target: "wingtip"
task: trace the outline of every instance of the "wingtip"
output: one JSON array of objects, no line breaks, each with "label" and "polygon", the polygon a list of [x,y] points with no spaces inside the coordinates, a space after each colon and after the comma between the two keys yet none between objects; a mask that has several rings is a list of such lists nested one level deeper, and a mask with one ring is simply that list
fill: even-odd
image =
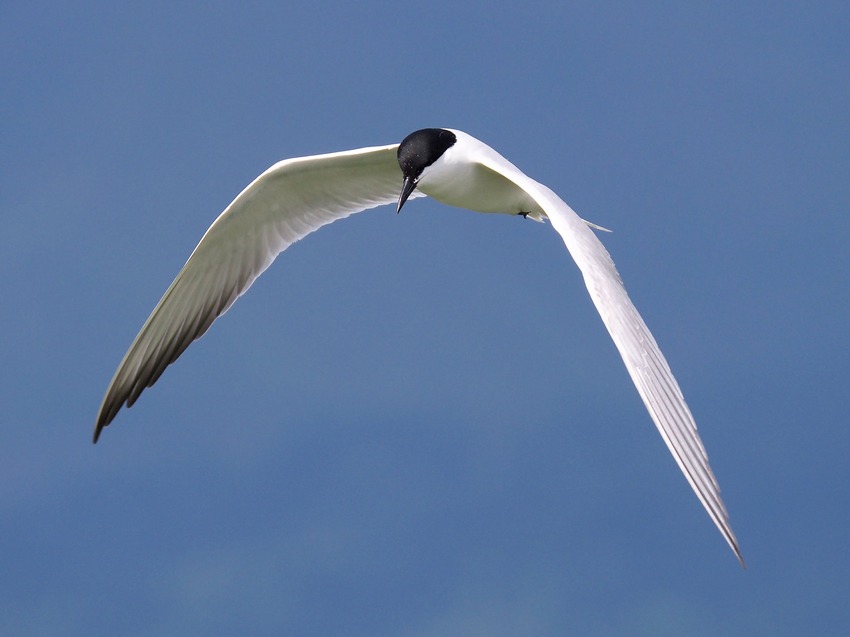
[{"label": "wingtip", "polygon": [[746,572],[747,568],[747,565],[739,548],[738,548],[736,544],[733,548],[733,550],[742,568],[742,570]]},{"label": "wingtip", "polygon": [[110,423],[114,417],[114,412],[108,411],[103,407],[102,407],[98,415],[93,432],[92,441],[93,445],[97,443],[102,432]]},{"label": "wingtip", "polygon": [[747,566],[739,546],[738,541],[728,524],[728,520],[727,518],[725,527],[721,527],[720,529],[726,540],[728,545],[741,565],[743,570],[747,571]]}]

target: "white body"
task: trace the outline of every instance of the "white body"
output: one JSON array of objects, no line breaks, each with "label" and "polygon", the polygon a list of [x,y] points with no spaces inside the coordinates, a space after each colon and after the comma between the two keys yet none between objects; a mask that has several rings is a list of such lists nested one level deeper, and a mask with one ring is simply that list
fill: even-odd
[{"label": "white body", "polygon": [[545,213],[539,203],[510,176],[524,176],[518,169],[488,146],[462,131],[451,130],[458,138],[456,145],[450,148],[431,166],[426,169],[418,183],[418,189],[433,198],[446,204],[479,212],[518,214],[526,214],[537,219],[544,217]]}]

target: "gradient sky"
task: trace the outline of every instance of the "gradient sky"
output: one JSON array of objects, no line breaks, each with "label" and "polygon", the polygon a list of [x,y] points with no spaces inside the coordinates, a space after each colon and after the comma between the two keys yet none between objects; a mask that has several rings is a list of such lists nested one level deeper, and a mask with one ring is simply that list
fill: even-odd
[{"label": "gradient sky", "polygon": [[[399,2],[225,3],[4,2],[0,7],[0,321],[0,635],[318,635],[432,637],[533,635],[818,636],[850,635],[850,460],[848,326],[850,315],[850,10],[847,3],[512,3],[454,2]],[[90,432],[106,386],[133,337],[208,225],[250,180],[280,158],[394,142],[426,125],[470,131],[564,197],[582,216],[614,230],[603,237],[636,303],[670,361],[700,427],[749,568],[744,573],[688,486],[653,427],[558,235],[544,224],[459,211],[423,199],[410,202],[400,216],[385,207],[330,226],[287,251],[241,300],[92,445]]]}]

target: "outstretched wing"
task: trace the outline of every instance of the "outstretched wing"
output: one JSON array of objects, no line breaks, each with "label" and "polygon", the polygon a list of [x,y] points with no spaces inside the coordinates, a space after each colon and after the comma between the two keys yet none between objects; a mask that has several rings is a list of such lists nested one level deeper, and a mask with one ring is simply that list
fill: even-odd
[{"label": "outstretched wing", "polygon": [[481,163],[512,181],[536,201],[562,239],[582,273],[589,293],[654,423],[695,493],[737,557],[744,564],[737,540],[731,528],[717,481],[710,467],[707,455],[698,433],[696,424],[665,358],[647,326],[629,297],[609,254],[592,230],[567,204],[550,189],[528,177],[492,149],[485,146],[481,150]]},{"label": "outstretched wing", "polygon": [[167,367],[250,287],[253,282],[272,262],[278,254],[303,237],[329,223],[366,209],[395,202],[401,187],[403,177],[396,158],[397,144],[284,160],[272,166],[245,188],[211,225],[140,331],[121,362],[107,390],[95,425],[94,438],[95,443],[103,428],[109,424],[123,405],[132,406],[144,389],[153,385]]}]

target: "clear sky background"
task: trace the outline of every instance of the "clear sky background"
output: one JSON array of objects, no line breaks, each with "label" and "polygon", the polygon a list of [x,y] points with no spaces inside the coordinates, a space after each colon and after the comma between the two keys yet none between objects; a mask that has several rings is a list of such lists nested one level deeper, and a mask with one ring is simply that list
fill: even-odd
[{"label": "clear sky background", "polygon": [[[0,18],[0,635],[320,635],[425,637],[547,635],[850,635],[850,461],[848,328],[850,275],[850,5],[844,2],[484,3],[318,2],[306,3],[2,3]],[[277,159],[394,142],[426,125],[470,131],[564,197],[581,215],[615,231],[602,237],[684,389],[720,482],[749,569],[744,573],[696,499],[655,431],[558,235],[547,225],[411,201],[399,217],[387,206],[332,225],[286,251],[240,302],[92,445],[92,427],[103,393],[127,346],[208,225],[248,182]]]}]

